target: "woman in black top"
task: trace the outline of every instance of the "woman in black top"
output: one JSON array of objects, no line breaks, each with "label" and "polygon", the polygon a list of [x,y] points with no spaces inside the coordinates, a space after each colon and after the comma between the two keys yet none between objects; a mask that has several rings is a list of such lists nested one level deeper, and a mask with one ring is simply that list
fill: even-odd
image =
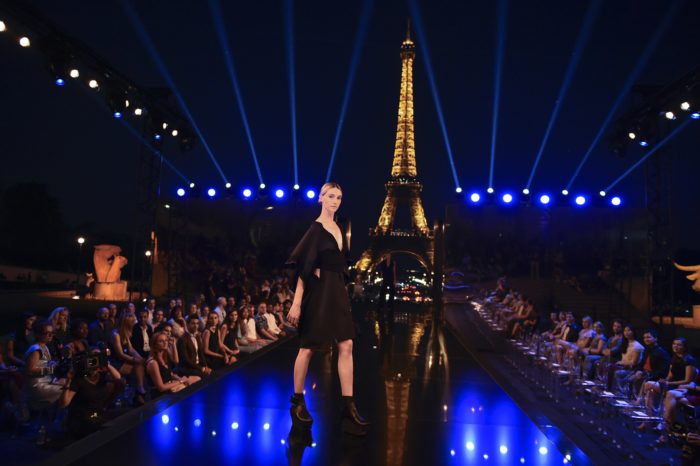
[{"label": "woman in black top", "polygon": [[326,183],[322,187],[318,202],[322,205],[321,214],[311,226],[295,248],[286,264],[296,269],[296,289],[293,303],[286,318],[291,324],[299,327],[300,347],[294,366],[294,394],[291,399],[292,405],[291,412],[293,423],[309,427],[313,421],[306,408],[303,392],[305,378],[313,351],[328,350],[335,341],[338,347],[338,370],[344,404],[343,413],[343,427],[346,432],[357,435],[365,435],[370,424],[359,415],[353,399],[353,364],[352,349],[355,332],[346,285],[349,279],[347,272],[347,246],[340,228],[334,221],[334,216],[341,204],[342,190],[337,183]]},{"label": "woman in black top", "polygon": [[237,341],[238,313],[237,309],[231,309],[226,316],[223,324],[220,329],[221,340],[221,348],[226,356],[227,360],[231,363],[237,362],[237,355],[241,354]]},{"label": "woman in black top", "polygon": [[19,367],[25,366],[24,356],[26,352],[35,342],[35,336],[32,329],[37,317],[35,313],[31,311],[27,311],[22,314],[20,324],[7,344],[6,363]]},{"label": "woman in black top", "polygon": [[208,366],[215,370],[229,363],[226,356],[221,348],[220,341],[220,337],[218,321],[218,313],[210,312],[207,317],[207,324],[205,329],[202,334],[202,339],[204,347],[204,351]]},{"label": "woman in black top", "polygon": [[167,354],[168,350],[168,335],[162,332],[157,332],[151,336],[150,342],[151,352],[151,357],[147,360],[146,370],[154,386],[154,397],[167,392],[176,392],[194,383],[198,382],[201,378],[197,376],[180,377],[173,373],[169,363]]},{"label": "woman in black top", "polygon": [[[689,384],[695,379],[697,371],[695,359],[688,353],[687,342],[685,338],[680,337],[673,340],[672,345],[673,356],[672,356],[668,374],[665,379],[660,379],[659,384],[667,391],[664,398],[663,409],[663,414],[666,426],[670,426],[675,422],[676,406],[679,399],[683,397],[683,392],[677,390],[680,386]],[[656,442],[661,444],[666,443],[668,439],[664,433]]]}]

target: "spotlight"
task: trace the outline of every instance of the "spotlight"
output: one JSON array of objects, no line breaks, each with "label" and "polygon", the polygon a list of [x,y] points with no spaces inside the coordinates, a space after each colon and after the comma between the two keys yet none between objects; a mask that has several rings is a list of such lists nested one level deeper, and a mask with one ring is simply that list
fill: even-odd
[{"label": "spotlight", "polygon": [[30,46],[31,44],[30,39],[25,36],[24,36],[19,39],[19,45],[24,48],[26,48]]},{"label": "spotlight", "polygon": [[507,454],[508,450],[508,447],[505,445],[500,445],[499,448],[499,452],[503,455]]},{"label": "spotlight", "polygon": [[195,183],[194,182],[190,182],[189,186],[191,189],[195,187]]},{"label": "spotlight", "polygon": [[263,426],[264,431],[265,430],[269,430],[270,426],[270,424],[269,423],[265,423]]},{"label": "spotlight", "polygon": [[635,140],[637,136],[636,137],[636,133],[632,132],[629,132],[628,135],[629,139],[634,140]]},{"label": "spotlight", "polygon": [[91,79],[90,81],[89,79],[88,85],[90,88],[95,89],[99,87],[99,85],[97,81],[95,79]]},{"label": "spotlight", "polygon": [[0,32],[2,32],[6,31],[6,26],[4,22],[5,21],[0,21]]},{"label": "spotlight", "polygon": [[137,106],[134,110],[134,115],[139,116],[140,116],[144,113],[143,112],[142,108],[138,107]]},{"label": "spotlight", "polygon": [[676,118],[675,114],[673,112],[669,111],[666,111],[664,115],[666,119],[671,120],[675,120]]},{"label": "spotlight", "polygon": [[539,454],[544,456],[548,454],[548,450],[547,447],[543,446],[539,448]]},{"label": "spotlight", "polygon": [[213,188],[209,188],[207,192],[208,196],[211,198],[215,197],[216,193],[216,190]]},{"label": "spotlight", "polygon": [[300,185],[298,184],[294,184],[293,188],[295,191],[300,189]]},{"label": "spotlight", "polygon": [[487,191],[489,194],[493,194],[494,193],[494,189],[491,187],[490,186],[487,190]]},{"label": "spotlight", "polygon": [[567,196],[569,195],[569,191],[566,189],[564,189],[561,191],[562,195]]},{"label": "spotlight", "polygon": [[688,111],[690,108],[690,103],[686,101],[685,101],[680,104],[680,108],[684,111]]},{"label": "spotlight", "polygon": [[586,201],[586,199],[584,196],[580,195],[575,198],[575,203],[580,206],[581,206],[585,205]]},{"label": "spotlight", "polygon": [[505,204],[509,204],[513,201],[513,197],[511,194],[507,193],[502,196],[502,200]]},{"label": "spotlight", "polygon": [[65,84],[65,80],[63,78],[59,77],[58,76],[55,80],[55,84],[58,86],[64,86]]},{"label": "spotlight", "polygon": [[308,199],[314,199],[316,195],[315,191],[311,189],[309,189],[308,191],[307,189],[306,195]]},{"label": "spotlight", "polygon": [[231,428],[234,430],[236,430],[240,427],[239,426],[238,422],[234,422],[231,424]]},{"label": "spotlight", "polygon": [[455,190],[458,194],[462,193],[462,188],[458,186],[458,188],[457,186]]},{"label": "spotlight", "polygon": [[265,189],[266,187],[265,183],[261,183],[259,186],[260,189]]},{"label": "spotlight", "polygon": [[165,414],[161,416],[161,418],[162,424],[166,425],[168,424],[170,420],[168,415],[166,414]]},{"label": "spotlight", "polygon": [[475,446],[473,442],[470,441],[466,443],[466,446],[467,450],[472,451],[475,449]]},{"label": "spotlight", "polygon": [[616,206],[616,207],[621,205],[621,198],[618,196],[614,196],[616,197],[611,198],[611,205]]},{"label": "spotlight", "polygon": [[242,192],[244,198],[249,199],[252,195],[252,190],[248,188],[244,188]]},{"label": "spotlight", "polygon": [[522,192],[524,195],[528,195],[530,194],[530,190],[528,188],[524,188],[522,191]]},{"label": "spotlight", "polygon": [[694,112],[690,114],[691,119],[700,119],[700,112]]},{"label": "spotlight", "polygon": [[641,140],[639,143],[639,145],[643,147],[647,147],[649,145],[647,141],[645,140]]},{"label": "spotlight", "polygon": [[185,195],[185,190],[182,188],[178,188],[176,194],[180,197],[184,197]]},{"label": "spotlight", "polygon": [[162,128],[163,130],[167,129],[168,125],[165,121],[163,124],[162,122]]},{"label": "spotlight", "polygon": [[226,189],[230,189],[232,186],[230,182],[227,182],[225,185]]},{"label": "spotlight", "polygon": [[78,78],[80,75],[79,70],[74,68],[70,70],[69,75],[72,78]]},{"label": "spotlight", "polygon": [[178,131],[179,130],[176,129],[172,130],[171,134],[174,138],[175,137],[178,135]]},{"label": "spotlight", "polygon": [[152,256],[152,252],[150,250],[146,250],[144,254],[145,254],[146,257],[150,257]]},{"label": "spotlight", "polygon": [[478,193],[475,192],[470,195],[470,199],[472,203],[478,203],[481,199],[481,195]]},{"label": "spotlight", "polygon": [[154,140],[159,141],[163,138],[162,137],[160,134],[156,133],[154,136]]},{"label": "spotlight", "polygon": [[202,422],[201,421],[200,419],[195,419],[194,422],[194,426],[196,427],[200,427]]},{"label": "spotlight", "polygon": [[280,189],[277,189],[275,192],[275,196],[279,199],[283,198],[285,194],[284,190]]},{"label": "spotlight", "polygon": [[539,200],[542,205],[548,205],[551,201],[551,199],[549,195],[544,194],[540,196]]},{"label": "spotlight", "polygon": [[603,190],[602,189],[599,193],[599,194],[601,197],[605,197],[606,196],[606,192]]},{"label": "spotlight", "polygon": [[122,117],[122,113],[119,111],[115,111],[114,114],[113,114],[116,119],[117,117],[117,119]]}]

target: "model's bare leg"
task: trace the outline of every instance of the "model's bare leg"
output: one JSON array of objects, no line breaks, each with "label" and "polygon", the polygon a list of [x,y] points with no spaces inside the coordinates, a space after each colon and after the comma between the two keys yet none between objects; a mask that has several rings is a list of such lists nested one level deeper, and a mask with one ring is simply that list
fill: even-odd
[{"label": "model's bare leg", "polygon": [[340,382],[342,396],[346,396],[353,397],[353,355],[352,357],[353,344],[353,340],[346,340],[338,343],[338,371]]},{"label": "model's bare leg", "polygon": [[313,353],[312,350],[305,348],[300,348],[294,366],[294,393],[303,393],[305,379],[310,361]]}]

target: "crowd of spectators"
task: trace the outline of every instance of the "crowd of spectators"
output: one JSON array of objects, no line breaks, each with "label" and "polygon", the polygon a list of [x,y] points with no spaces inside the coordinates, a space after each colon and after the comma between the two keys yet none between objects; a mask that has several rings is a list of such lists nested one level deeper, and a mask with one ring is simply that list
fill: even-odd
[{"label": "crowd of spectators", "polygon": [[[209,301],[204,293],[195,295],[189,303],[178,297],[160,303],[153,297],[141,303],[110,304],[98,308],[93,322],[72,317],[68,307],[57,307],[47,317],[26,311],[20,318],[14,331],[4,336],[0,345],[0,393],[4,425],[27,426],[38,428],[37,443],[46,443],[47,433],[67,434],[70,439],[81,438],[124,411],[141,405],[164,394],[177,392],[233,364],[255,351],[295,331],[294,327],[287,325],[285,316],[291,306],[293,295],[286,278],[280,276],[257,284],[251,280],[231,285],[231,275],[224,282],[227,293]],[[221,282],[210,280],[209,293],[220,291]]]},{"label": "crowd of spectators", "polygon": [[580,326],[572,312],[552,312],[547,320],[540,323],[532,301],[517,291],[509,288],[505,279],[501,277],[493,291],[478,304],[479,310],[484,313],[495,329],[505,331],[508,339],[526,341],[530,354],[538,356],[536,361],[564,376],[563,384],[599,388],[603,395],[622,400],[638,411],[645,411],[649,419],[661,419],[659,423],[639,422],[635,428],[641,431],[652,428],[660,433],[655,443],[661,445],[676,437],[673,432],[684,432],[688,439],[698,439],[696,410],[700,405],[700,373],[696,359],[689,353],[688,342],[682,337],[674,338],[669,348],[661,347],[656,330],[651,328],[639,331],[629,324],[617,319],[610,323],[610,334],[603,322],[593,320],[588,316],[581,317]]}]

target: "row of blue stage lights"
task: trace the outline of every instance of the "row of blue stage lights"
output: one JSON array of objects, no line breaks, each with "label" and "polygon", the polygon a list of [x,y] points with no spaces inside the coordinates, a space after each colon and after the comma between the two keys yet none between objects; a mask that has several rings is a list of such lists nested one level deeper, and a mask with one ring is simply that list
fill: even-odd
[{"label": "row of blue stage lights", "polygon": [[[476,191],[469,194],[467,197],[471,204],[478,205],[485,201],[485,196]],[[498,200],[504,205],[513,205],[517,200],[513,194],[505,191]],[[579,194],[571,198],[576,206],[583,207],[590,203],[590,199],[583,194]],[[537,199],[538,203],[543,206],[551,206],[554,202],[554,197],[548,194],[541,194]],[[622,198],[619,196],[613,196],[609,198],[609,204],[614,207],[618,207],[622,205]],[[491,196],[495,195],[493,189],[488,189],[488,195]],[[564,190],[561,195],[568,198],[569,192]],[[602,191],[598,194],[602,197],[606,197],[608,194]],[[456,193],[461,194],[462,192],[461,188],[457,188]],[[522,193],[526,196],[530,195],[529,191]]]},{"label": "row of blue stage lights", "polygon": [[[251,188],[246,187],[240,190],[240,194],[242,198],[247,200],[253,198],[255,193]],[[287,195],[287,192],[282,188],[278,188],[273,191],[274,197],[280,200],[284,199]],[[211,187],[206,190],[207,197],[214,199],[218,193],[217,188]],[[305,192],[305,197],[310,200],[315,199],[316,197],[316,190],[312,189],[307,189]],[[187,189],[181,187],[176,190],[177,197],[184,198],[188,193]],[[263,192],[266,188],[266,184],[261,184],[259,188],[258,192]],[[233,188],[230,183],[226,183],[226,192]],[[300,190],[300,185],[294,185],[293,190],[295,192]],[[196,186],[195,183],[190,183],[189,188],[194,190]]]}]

